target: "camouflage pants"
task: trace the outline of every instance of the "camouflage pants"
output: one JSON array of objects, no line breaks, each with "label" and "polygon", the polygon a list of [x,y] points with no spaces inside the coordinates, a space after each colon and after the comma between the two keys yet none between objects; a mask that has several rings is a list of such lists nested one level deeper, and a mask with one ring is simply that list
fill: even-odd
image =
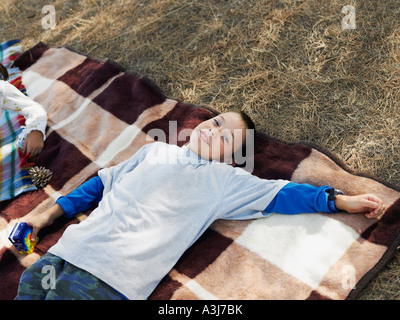
[{"label": "camouflage pants", "polygon": [[46,253],[41,258],[28,268],[24,272],[21,277],[16,300],[125,300],[124,296],[104,282],[87,272],[77,267],[50,253]]}]

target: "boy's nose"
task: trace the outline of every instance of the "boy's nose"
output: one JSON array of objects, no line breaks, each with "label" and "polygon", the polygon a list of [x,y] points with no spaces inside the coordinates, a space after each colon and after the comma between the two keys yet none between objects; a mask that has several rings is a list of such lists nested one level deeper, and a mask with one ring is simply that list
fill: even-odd
[{"label": "boy's nose", "polygon": [[209,136],[213,137],[213,139],[216,135],[217,137],[218,129],[214,128],[210,128],[209,131]]}]

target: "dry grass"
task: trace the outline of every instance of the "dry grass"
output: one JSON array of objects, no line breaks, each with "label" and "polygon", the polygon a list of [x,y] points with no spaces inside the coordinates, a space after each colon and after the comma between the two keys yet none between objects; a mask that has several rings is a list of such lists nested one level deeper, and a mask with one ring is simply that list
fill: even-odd
[{"label": "dry grass", "polygon": [[[353,169],[369,173],[400,186],[399,142],[400,56],[400,8],[397,0],[331,0],[203,0],[186,1],[170,0],[113,0],[68,1],[32,0],[2,0],[0,4],[0,41],[13,38],[21,38],[26,49],[41,41],[51,46],[67,46],[97,58],[115,60],[125,67],[147,76],[160,86],[167,95],[196,104],[210,105],[221,111],[239,107],[247,111],[254,119],[260,130],[270,135],[292,141],[306,140],[325,146],[336,154]],[[400,259],[398,254],[362,294],[361,299],[400,299]],[[44,30],[41,26],[41,8],[47,4],[54,4],[57,15],[56,30]],[[343,15],[340,11],[344,5],[353,5],[356,9],[356,30],[344,30],[340,27]]]}]

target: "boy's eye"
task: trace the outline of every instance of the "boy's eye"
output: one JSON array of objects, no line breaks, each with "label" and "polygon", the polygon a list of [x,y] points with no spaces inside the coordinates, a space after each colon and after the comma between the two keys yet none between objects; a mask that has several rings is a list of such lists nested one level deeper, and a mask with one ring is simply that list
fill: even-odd
[{"label": "boy's eye", "polygon": [[219,126],[219,122],[216,118],[212,120],[214,121],[213,122],[215,126]]}]

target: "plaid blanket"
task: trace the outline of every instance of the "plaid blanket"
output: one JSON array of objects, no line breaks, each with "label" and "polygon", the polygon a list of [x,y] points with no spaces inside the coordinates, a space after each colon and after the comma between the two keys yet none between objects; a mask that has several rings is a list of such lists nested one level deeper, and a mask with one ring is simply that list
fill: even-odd
[{"label": "plaid blanket", "polygon": [[[4,110],[0,117],[0,170],[2,177],[0,184],[0,201],[10,200],[24,192],[37,190],[29,176],[28,171],[23,168],[27,163],[26,156],[18,152],[17,137],[22,131],[22,127],[25,122],[25,118],[16,112],[12,111]],[[19,40],[10,40],[0,44],[0,61],[7,69],[9,73],[9,77],[8,81],[20,90],[21,92],[26,93],[26,90],[21,80],[21,74],[20,69],[11,65],[20,54],[22,49]]]},{"label": "plaid blanket", "polygon": [[[258,133],[253,173],[263,178],[279,178],[318,185],[329,184],[349,194],[373,192],[382,198],[389,209],[380,220],[368,220],[363,215],[329,214],[273,215],[265,219],[238,221],[216,221],[193,246],[189,248],[152,294],[149,299],[353,299],[391,258],[399,244],[400,210],[399,189],[375,178],[358,175],[350,171],[331,154],[319,147],[302,143],[290,144]],[[141,146],[154,138],[152,129],[161,129],[166,133],[165,142],[183,144],[177,137],[182,130],[193,128],[199,123],[215,115],[210,108],[190,105],[167,97],[147,79],[126,71],[112,61],[99,61],[65,48],[51,48],[40,42],[21,56],[16,64],[23,72],[23,81],[29,95],[45,107],[49,117],[49,128],[44,150],[35,160],[37,165],[43,165],[53,171],[53,178],[48,186],[35,192],[27,193],[11,202],[0,204],[0,299],[13,299],[21,273],[55,243],[68,225],[82,221],[91,211],[81,213],[72,220],[61,218],[40,233],[41,240],[32,255],[20,256],[5,239],[10,225],[18,218],[39,213],[51,206],[60,195],[65,195],[96,174],[99,169],[117,164],[134,154]],[[173,128],[170,121],[176,121],[177,129]]]}]

